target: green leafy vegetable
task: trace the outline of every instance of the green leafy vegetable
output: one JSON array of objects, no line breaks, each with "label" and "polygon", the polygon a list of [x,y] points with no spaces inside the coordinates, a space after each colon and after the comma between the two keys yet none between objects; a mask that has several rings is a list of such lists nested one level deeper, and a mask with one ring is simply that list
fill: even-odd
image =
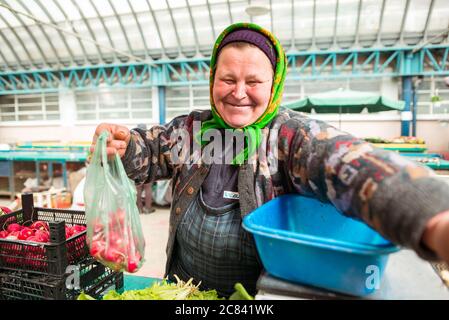
[{"label": "green leafy vegetable", "polygon": [[[182,281],[175,275],[177,283],[169,283],[165,279],[160,282],[155,282],[151,287],[138,290],[129,290],[125,291],[121,294],[112,289],[103,296],[103,300],[220,300],[224,298],[218,297],[216,290],[203,291],[199,290],[199,284],[196,286],[192,284],[193,278],[186,282]],[[95,299],[84,293],[81,293],[77,300],[95,300]]]},{"label": "green leafy vegetable", "polygon": [[248,294],[248,293],[241,283],[236,283],[234,286],[234,287],[236,291],[230,296],[229,300],[255,300],[253,299],[255,298]]}]

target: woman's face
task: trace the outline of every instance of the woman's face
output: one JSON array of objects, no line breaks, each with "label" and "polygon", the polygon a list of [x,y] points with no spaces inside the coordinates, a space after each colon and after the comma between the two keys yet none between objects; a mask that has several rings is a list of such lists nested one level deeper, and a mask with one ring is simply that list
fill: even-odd
[{"label": "woman's face", "polygon": [[213,87],[213,100],[218,112],[226,123],[234,128],[242,128],[253,123],[263,114],[267,107],[270,100],[271,90],[273,79],[273,68],[267,56],[259,48],[250,46],[240,47],[225,46],[220,52],[217,64]]}]

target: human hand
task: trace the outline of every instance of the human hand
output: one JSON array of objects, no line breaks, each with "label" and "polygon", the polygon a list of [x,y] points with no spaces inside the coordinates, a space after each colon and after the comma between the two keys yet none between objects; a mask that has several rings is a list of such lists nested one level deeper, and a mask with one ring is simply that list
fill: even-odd
[{"label": "human hand", "polygon": [[101,123],[103,124],[98,125],[95,131],[93,138],[92,144],[90,148],[90,152],[93,153],[95,148],[96,143],[99,136],[103,131],[107,130],[110,134],[107,140],[107,145],[106,152],[109,159],[113,157],[117,152],[121,158],[125,153],[129,142],[131,137],[130,131],[127,127],[119,125],[106,123]]},{"label": "human hand", "polygon": [[433,250],[438,256],[438,257],[449,265],[449,210],[437,215],[430,219],[426,226],[422,239],[426,246]]}]

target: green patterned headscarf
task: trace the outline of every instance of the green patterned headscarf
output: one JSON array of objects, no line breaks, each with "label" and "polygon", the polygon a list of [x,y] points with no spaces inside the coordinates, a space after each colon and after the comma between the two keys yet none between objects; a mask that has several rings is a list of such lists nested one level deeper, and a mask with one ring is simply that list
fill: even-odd
[{"label": "green patterned headscarf", "polygon": [[[245,149],[234,158],[233,163],[239,165],[250,158],[258,148],[262,139],[262,133],[261,129],[265,127],[277,114],[281,102],[287,68],[287,61],[285,53],[278,39],[269,31],[253,23],[236,23],[227,27],[218,37],[215,43],[212,54],[210,64],[210,101],[213,118],[202,123],[200,132],[201,138],[209,130],[222,128],[241,131],[245,134]],[[217,51],[224,38],[230,33],[240,29],[249,29],[259,32],[265,36],[270,40],[276,52],[276,65],[272,87],[270,101],[264,113],[253,123],[243,128],[237,129],[233,128],[226,123],[216,109],[213,99],[213,89],[214,79],[217,63]],[[207,143],[207,141],[200,140],[202,145]],[[251,141],[246,140],[248,137]]]}]

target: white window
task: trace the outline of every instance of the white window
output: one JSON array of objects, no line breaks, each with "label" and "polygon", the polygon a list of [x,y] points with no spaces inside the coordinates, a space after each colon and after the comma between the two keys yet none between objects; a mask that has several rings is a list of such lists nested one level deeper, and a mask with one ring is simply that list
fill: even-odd
[{"label": "white window", "polygon": [[86,120],[115,120],[119,119],[124,120],[143,120],[153,120],[153,114],[151,88],[127,89],[122,89],[108,88],[95,91],[80,91],[76,92],[75,96],[77,112],[77,120],[81,121]]},{"label": "white window", "polygon": [[175,117],[181,115],[185,115],[189,114],[192,110],[206,110],[210,109],[209,86],[194,86],[179,86],[167,87],[166,92],[166,117],[167,121],[171,120]]},{"label": "white window", "polygon": [[424,78],[417,88],[417,114],[448,114],[449,110],[449,87],[445,83],[443,77],[433,78],[435,77],[427,77],[429,78]]},{"label": "white window", "polygon": [[40,93],[38,94],[10,95],[0,96],[0,121],[5,122],[28,121],[36,121],[59,120],[60,118],[59,102],[58,93]]}]

